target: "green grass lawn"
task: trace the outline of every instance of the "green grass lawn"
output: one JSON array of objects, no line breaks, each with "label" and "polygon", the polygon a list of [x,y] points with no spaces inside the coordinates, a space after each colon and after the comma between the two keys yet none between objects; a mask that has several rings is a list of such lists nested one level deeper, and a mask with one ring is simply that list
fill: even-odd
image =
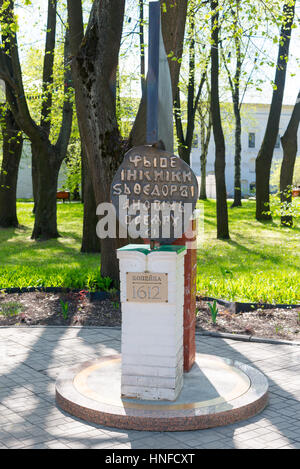
[{"label": "green grass lawn", "polygon": [[[103,287],[103,282],[99,274],[100,259],[99,255],[85,254],[80,253],[82,228],[83,205],[76,203],[58,203],[58,227],[61,238],[44,242],[37,242],[30,239],[34,220],[32,213],[33,204],[21,202],[18,205],[18,214],[19,222],[23,228],[0,230],[0,288],[17,287],[46,287],[50,286],[72,288],[86,288],[91,289]],[[106,282],[107,287],[110,282]]]},{"label": "green grass lawn", "polygon": [[271,223],[260,223],[255,220],[255,201],[244,202],[242,208],[229,209],[230,240],[226,241],[216,240],[215,201],[208,201],[203,204],[205,217],[204,242],[198,246],[198,265],[197,290],[205,295],[231,300],[279,303],[300,303],[300,230],[297,226],[293,229],[281,227],[278,219]]},{"label": "green grass lawn", "polygon": [[[204,239],[199,235],[197,291],[201,294],[226,299],[244,301],[258,301],[280,303],[300,303],[300,231],[299,226],[293,229],[281,228],[278,221],[270,224],[260,223],[254,220],[255,202],[251,201],[245,202],[243,208],[229,209],[231,239],[227,241],[216,240],[215,201],[208,201],[203,204],[205,218],[204,231]],[[0,288],[49,286],[91,289],[109,287],[109,279],[104,280],[99,277],[100,255],[80,254],[83,209],[81,204],[74,203],[58,204],[58,227],[62,238],[45,242],[35,242],[30,239],[34,219],[32,215],[32,203],[19,202],[18,207],[19,222],[24,228],[16,229],[0,230]]]}]

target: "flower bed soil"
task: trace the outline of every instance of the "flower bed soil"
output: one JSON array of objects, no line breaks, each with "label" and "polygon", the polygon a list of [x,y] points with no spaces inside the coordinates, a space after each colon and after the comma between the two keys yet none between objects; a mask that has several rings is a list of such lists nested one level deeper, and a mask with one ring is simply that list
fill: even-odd
[{"label": "flower bed soil", "polygon": [[[34,291],[33,292],[5,294],[0,292],[0,326],[33,326],[37,325],[64,326],[121,326],[121,316],[120,303],[117,297],[110,299],[91,299],[87,292],[54,293]],[[204,331],[251,335],[252,336],[295,341],[300,341],[300,308],[286,309],[277,308],[267,309],[258,309],[250,312],[236,313],[230,311],[223,305],[218,305],[218,312],[216,324],[212,322],[210,310],[206,301],[197,300],[197,317],[196,326],[198,331]]]}]

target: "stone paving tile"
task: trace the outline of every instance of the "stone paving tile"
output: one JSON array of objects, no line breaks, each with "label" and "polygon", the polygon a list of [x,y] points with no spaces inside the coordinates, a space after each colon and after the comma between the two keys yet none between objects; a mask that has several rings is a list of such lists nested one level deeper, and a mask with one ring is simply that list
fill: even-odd
[{"label": "stone paving tile", "polygon": [[228,339],[197,336],[197,348],[199,352],[226,357],[250,364],[264,372],[269,379],[270,391],[270,404],[263,412],[249,420],[224,427],[190,432],[144,432],[120,430],[91,424],[72,417],[56,407],[55,400],[55,381],[58,375],[65,368],[101,356],[119,353],[121,330],[114,328],[59,328],[51,327],[15,328],[0,328],[0,448],[23,448],[78,449],[82,448],[109,449],[201,449],[260,448],[285,449],[300,448],[300,348],[292,346],[244,342]]}]

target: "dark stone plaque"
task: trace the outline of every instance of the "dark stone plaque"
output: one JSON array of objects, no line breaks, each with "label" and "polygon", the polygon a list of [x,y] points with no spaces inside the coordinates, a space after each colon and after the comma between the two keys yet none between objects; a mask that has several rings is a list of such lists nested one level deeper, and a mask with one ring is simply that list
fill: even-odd
[{"label": "dark stone plaque", "polygon": [[121,226],[129,230],[129,236],[133,238],[138,237],[147,238],[163,244],[169,244],[181,237],[187,229],[198,198],[198,185],[196,177],[190,167],[183,160],[171,153],[149,146],[138,146],[126,153],[125,157],[114,178],[111,188],[111,199],[116,211]]}]

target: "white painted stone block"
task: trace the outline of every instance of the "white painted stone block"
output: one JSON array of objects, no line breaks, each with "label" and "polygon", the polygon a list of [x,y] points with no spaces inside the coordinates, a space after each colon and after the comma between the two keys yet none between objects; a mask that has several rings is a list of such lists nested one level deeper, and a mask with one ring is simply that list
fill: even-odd
[{"label": "white painted stone block", "polygon": [[132,397],[137,399],[146,400],[167,400],[174,401],[178,396],[182,388],[183,382],[183,378],[181,377],[175,389],[156,387],[137,386],[124,385],[122,388],[122,397]]},{"label": "white painted stone block", "polygon": [[126,353],[128,354],[122,354],[122,365],[139,365],[143,366],[145,365],[158,367],[162,366],[163,367],[171,367],[169,368],[176,367],[183,359],[183,346],[178,350],[176,355],[167,356],[163,356],[152,354],[145,355],[141,354],[138,358],[135,354]]},{"label": "white painted stone block", "polygon": [[177,373],[181,373],[181,369],[183,366],[183,361],[178,362],[177,366],[160,366],[157,363],[156,366],[142,365],[130,365],[122,364],[122,375],[149,376],[172,377],[176,375]]},{"label": "white painted stone block", "polygon": [[[183,314],[184,292],[184,260],[185,250],[178,253],[178,248],[150,251],[147,254],[129,246],[117,251],[120,264],[121,296],[122,312],[122,367],[121,390],[122,395],[135,398],[156,400],[160,399],[175,400],[180,392],[183,381]],[[127,301],[127,272],[139,272],[162,273],[168,274],[168,302],[160,303]]]}]

